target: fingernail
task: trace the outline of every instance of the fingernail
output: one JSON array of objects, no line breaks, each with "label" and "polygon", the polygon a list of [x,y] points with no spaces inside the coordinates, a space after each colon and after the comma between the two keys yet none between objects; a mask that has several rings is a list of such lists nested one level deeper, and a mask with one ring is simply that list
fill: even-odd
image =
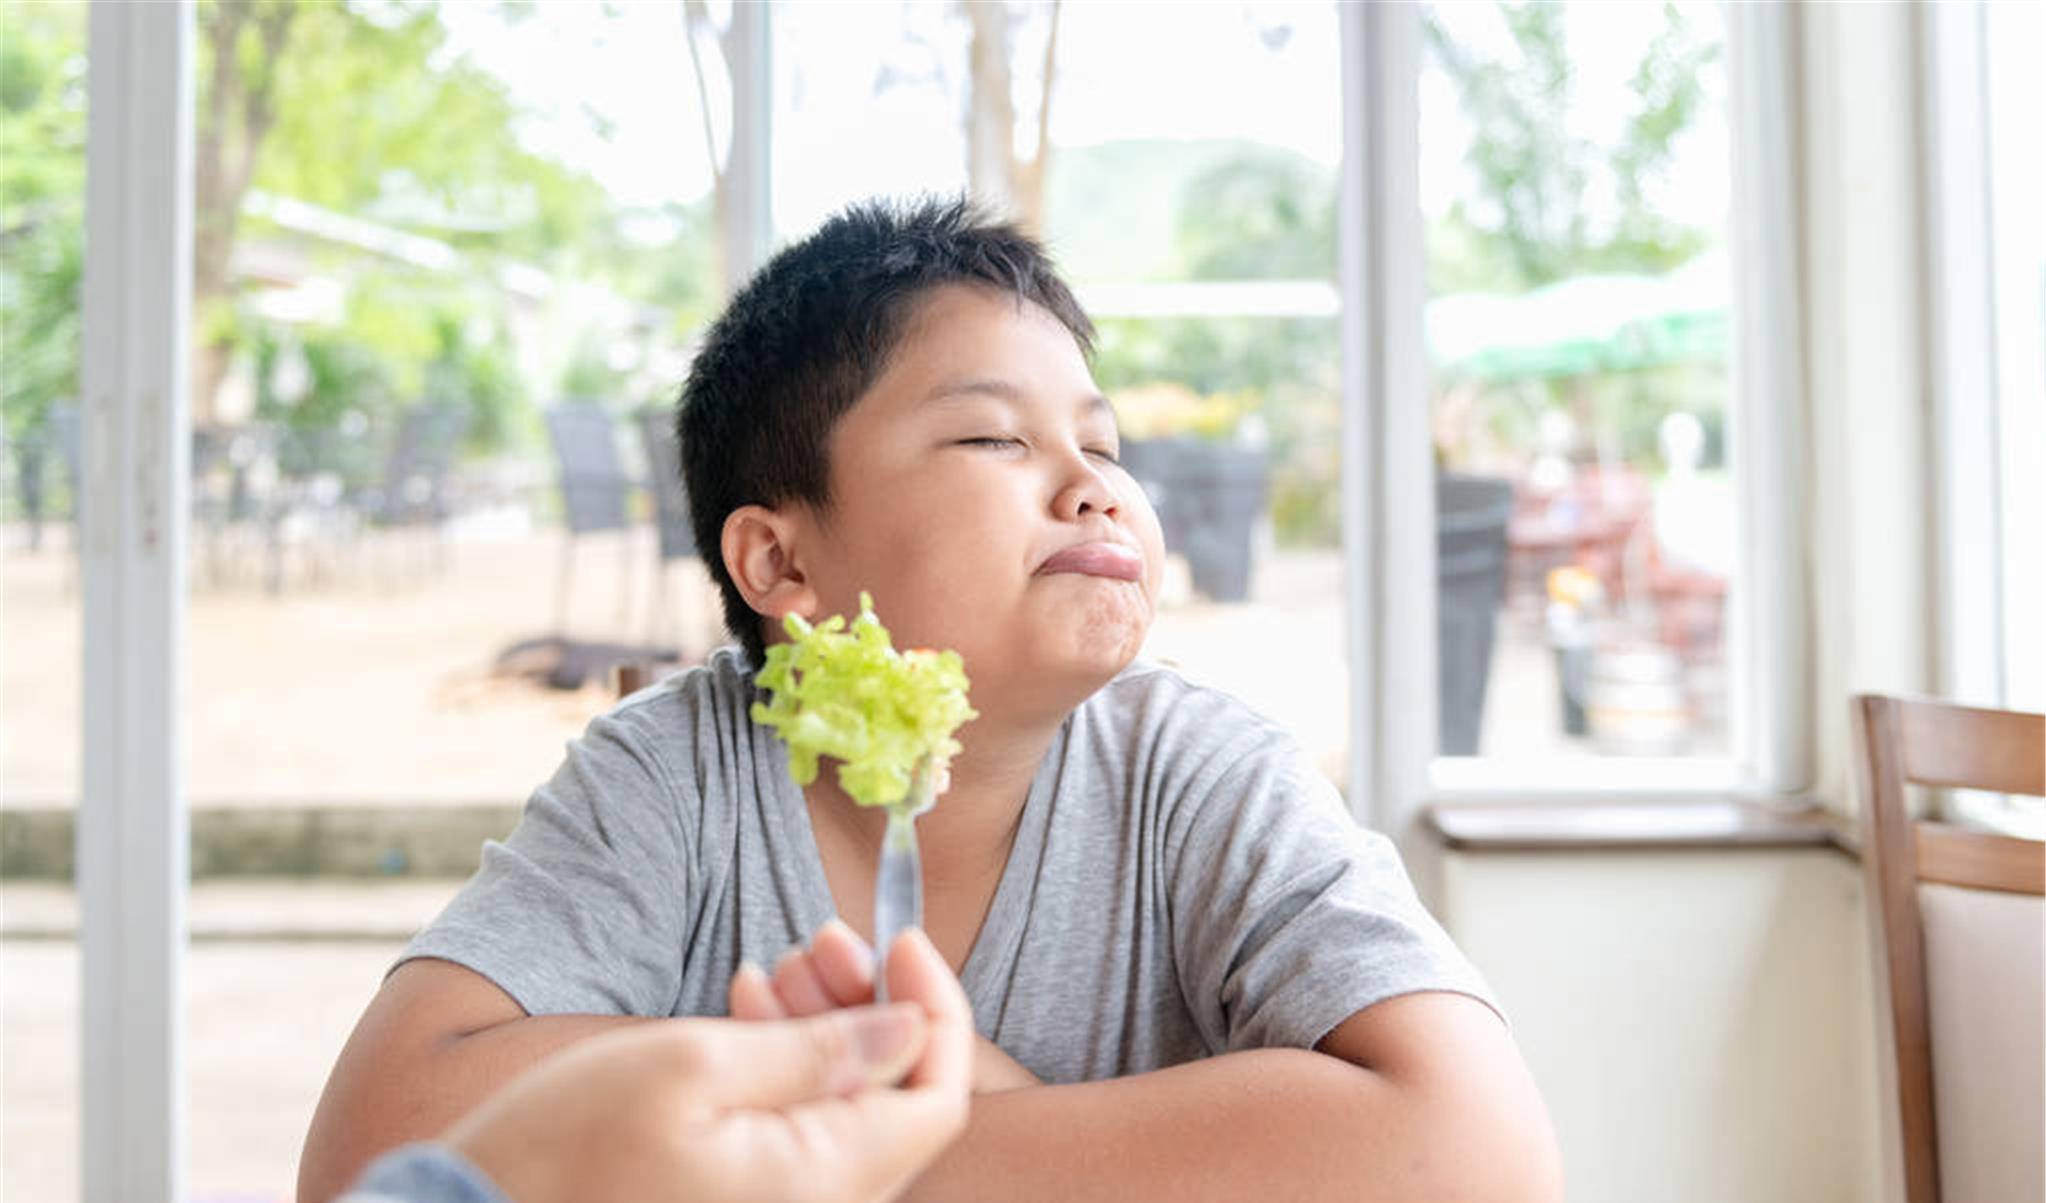
[{"label": "fingernail", "polygon": [[757,964],[748,960],[741,963],[735,973],[735,977],[750,976],[764,981],[768,980],[764,970]]},{"label": "fingernail", "polygon": [[846,1013],[851,1024],[851,1044],[858,1058],[865,1085],[892,1085],[903,1077],[922,1052],[925,1034],[925,1022],[920,1008],[905,1003],[890,1006],[869,1008]]}]

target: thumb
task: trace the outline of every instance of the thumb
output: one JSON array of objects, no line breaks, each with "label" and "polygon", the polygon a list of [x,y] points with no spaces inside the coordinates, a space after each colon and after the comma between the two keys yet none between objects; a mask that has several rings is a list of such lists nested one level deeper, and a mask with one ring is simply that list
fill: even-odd
[{"label": "thumb", "polygon": [[923,1009],[912,1002],[834,1011],[807,1019],[760,1022],[705,1021],[700,1030],[712,1062],[697,1096],[707,1103],[728,1108],[778,1108],[804,1102],[846,1095],[865,1088],[897,1084],[922,1054],[928,1033]]}]

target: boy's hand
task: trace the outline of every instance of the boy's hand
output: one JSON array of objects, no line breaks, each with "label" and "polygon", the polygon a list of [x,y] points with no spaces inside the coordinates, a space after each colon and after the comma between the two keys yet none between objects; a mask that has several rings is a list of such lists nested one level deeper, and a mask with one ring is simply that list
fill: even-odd
[{"label": "boy's hand", "polygon": [[[843,922],[835,918],[817,930],[808,949],[793,949],[776,964],[772,977],[753,965],[742,965],[729,986],[729,1011],[734,1019],[765,1020],[806,1017],[837,1009],[867,1005],[874,1000],[874,956],[869,946]],[[985,1037],[974,1037],[972,1092],[980,1094],[1043,1084],[1040,1079]]]}]

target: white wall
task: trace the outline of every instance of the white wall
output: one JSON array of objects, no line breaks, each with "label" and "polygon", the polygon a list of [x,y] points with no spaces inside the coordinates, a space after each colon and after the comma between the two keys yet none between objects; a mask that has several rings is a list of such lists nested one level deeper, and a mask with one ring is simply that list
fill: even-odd
[{"label": "white wall", "polygon": [[1497,991],[1558,1128],[1572,1203],[1871,1203],[1879,1201],[1873,1011],[1858,865],[1835,850],[1445,854],[1438,915]]}]

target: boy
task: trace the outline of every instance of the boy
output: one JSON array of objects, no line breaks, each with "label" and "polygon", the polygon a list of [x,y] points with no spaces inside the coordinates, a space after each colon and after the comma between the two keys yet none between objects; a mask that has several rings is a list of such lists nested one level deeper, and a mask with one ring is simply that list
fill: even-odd
[{"label": "boy", "polygon": [[1518,1200],[1560,1199],[1553,1145],[1539,1099],[1477,976],[1418,904],[1388,840],[1359,830],[1283,734],[1229,698],[1134,659],[1152,619],[1163,554],[1156,517],[1116,458],[1117,429],[1087,367],[1093,329],[1037,244],[960,204],[855,207],[780,254],[740,293],[707,337],[683,391],[679,424],[695,528],[739,648],[597,718],[509,838],[392,972],[341,1056],[308,1140],[300,1197],[321,1200],[375,1151],[433,1131],[546,1051],[637,1017],[813,1013],[867,992],[861,952],[883,815],[851,804],[828,770],[799,790],[776,737],[748,721],[752,671],[786,614],[852,613],[864,589],[900,645],[956,649],[964,659],[975,709],[940,806],[920,820],[928,934],[964,982],[983,1041],[968,1132],[910,1189],[912,1199],[1283,1198]]}]

